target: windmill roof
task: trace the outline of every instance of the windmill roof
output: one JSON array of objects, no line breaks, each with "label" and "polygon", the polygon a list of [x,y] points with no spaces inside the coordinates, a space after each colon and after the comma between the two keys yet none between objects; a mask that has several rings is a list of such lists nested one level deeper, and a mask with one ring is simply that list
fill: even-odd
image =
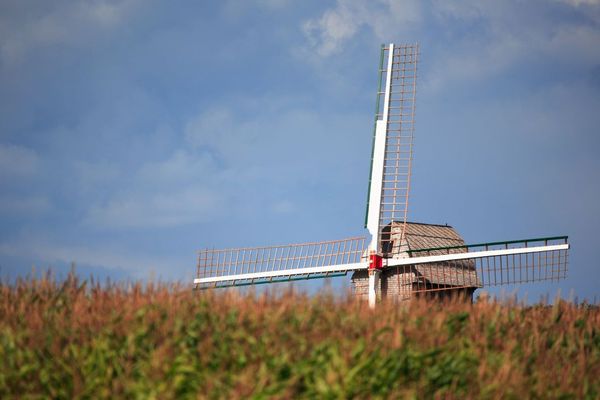
[{"label": "windmill roof", "polygon": [[[457,246],[465,244],[464,240],[452,226],[446,225],[429,224],[421,223],[407,222],[405,236],[409,250],[414,250],[441,247]],[[438,253],[432,252],[431,255],[438,254],[442,252]]]},{"label": "windmill roof", "polygon": [[[477,276],[474,259],[441,263],[419,264],[414,266],[417,273],[431,284],[472,287],[482,287],[481,282]],[[456,246],[460,246],[465,244],[464,240],[452,226],[446,225],[407,222],[404,236],[406,243],[407,250],[415,250],[433,248]],[[459,248],[448,250],[434,250],[426,253],[429,255],[436,255],[452,253],[462,253],[467,252],[467,249]],[[394,221],[392,224],[392,235],[402,226],[402,222]],[[416,257],[419,255],[410,254],[410,257]]]}]

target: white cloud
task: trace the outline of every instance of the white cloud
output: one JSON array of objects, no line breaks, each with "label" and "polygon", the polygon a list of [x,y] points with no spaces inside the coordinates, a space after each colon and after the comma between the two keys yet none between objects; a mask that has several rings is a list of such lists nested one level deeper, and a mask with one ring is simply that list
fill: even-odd
[{"label": "white cloud", "polygon": [[290,4],[292,2],[289,0],[258,0],[257,2],[259,6],[266,7],[264,8],[271,9],[279,9],[284,8]]},{"label": "white cloud", "polygon": [[212,157],[206,152],[193,154],[183,149],[178,149],[168,159],[153,163],[148,163],[143,165],[138,173],[138,180],[146,185],[168,187],[193,184],[194,181],[198,182],[203,180],[202,177],[210,176],[217,173]]},{"label": "white cloud", "polygon": [[233,121],[234,115],[229,109],[222,107],[215,107],[203,111],[189,120],[186,125],[185,130],[185,135],[186,139],[190,144],[200,147],[204,146],[215,150],[222,151],[227,150],[223,147],[228,142],[227,138],[231,136],[234,130]]},{"label": "white cloud", "polygon": [[237,19],[241,17],[249,11],[253,11],[258,8],[263,12],[275,12],[285,8],[291,4],[291,0],[226,0],[222,2],[223,6],[223,10],[226,16],[235,18]]},{"label": "white cloud", "polygon": [[[231,101],[232,108],[219,106],[204,110],[189,120],[185,127],[185,137],[187,141],[193,148],[209,152],[228,166],[235,166],[240,170],[247,170],[253,164],[261,163],[266,151],[271,148],[273,142],[286,137],[287,133],[293,128],[292,122],[298,122],[299,116],[296,111],[283,111],[277,106],[278,100],[270,101],[258,99],[254,99],[249,106],[243,101]],[[236,106],[240,113],[236,114],[232,111]],[[289,126],[281,126],[283,121]],[[288,121],[292,115],[292,121]]]},{"label": "white cloud", "polygon": [[295,209],[295,207],[294,203],[289,200],[282,200],[280,201],[275,203],[272,207],[274,213],[279,214],[288,214],[292,213]]},{"label": "white cloud", "polygon": [[79,190],[86,192],[92,191],[99,187],[109,184],[117,179],[122,172],[119,167],[115,164],[107,162],[98,162],[78,161],[74,163],[74,169],[79,181]]},{"label": "white cloud", "polygon": [[302,27],[311,47],[321,56],[329,56],[339,52],[348,40],[352,39],[363,26],[368,27],[378,37],[385,42],[390,40],[385,35],[394,27],[410,28],[421,20],[420,6],[418,2],[411,0],[396,1],[392,0],[381,0],[366,2],[358,0],[338,0],[335,7],[327,10],[319,17],[305,21]]},{"label": "white cloud", "polygon": [[10,216],[17,216],[15,215],[26,217],[34,216],[45,212],[50,209],[50,202],[45,196],[0,196],[0,215]]},{"label": "white cloud", "polygon": [[9,65],[17,65],[24,60],[28,53],[49,45],[72,45],[78,43],[85,44],[92,34],[98,31],[109,30],[122,23],[142,3],[138,0],[97,0],[76,2],[66,1],[51,2],[41,1],[37,4],[17,4],[12,7],[14,13],[6,13],[0,17],[0,60]]},{"label": "white cloud", "polygon": [[[490,78],[515,68],[520,69],[540,60],[552,66],[565,66],[586,69],[600,63],[600,52],[597,45],[600,41],[600,29],[580,21],[576,22],[565,19],[557,20],[549,16],[539,18],[531,13],[539,10],[535,8],[527,9],[515,2],[505,3],[502,7],[495,4],[474,2],[470,7],[457,8],[454,15],[479,26],[481,28],[461,34],[446,48],[436,52],[436,59],[433,63],[429,76],[425,81],[425,88],[438,89],[447,83],[482,80]],[[445,18],[447,14],[438,14],[438,18]]]},{"label": "white cloud", "polygon": [[[287,198],[302,185],[333,179],[336,185],[355,178],[348,173],[355,164],[350,156],[357,143],[348,139],[351,130],[356,128],[356,118],[348,115],[320,115],[309,110],[283,106],[288,100],[280,98],[231,100],[231,108],[218,105],[189,118],[182,133],[186,146],[174,149],[165,159],[146,163],[130,173],[127,186],[111,194],[108,199],[100,200],[91,207],[85,219],[86,224],[104,229],[117,229],[182,226],[216,220],[225,216],[232,219],[246,217],[250,214],[288,214],[296,211],[295,205]],[[348,153],[343,161],[331,156],[332,151]]]},{"label": "white cloud", "polygon": [[190,270],[189,282],[191,282],[191,268],[186,268],[184,259],[160,257],[155,254],[136,254],[114,246],[106,245],[95,247],[91,246],[69,245],[55,242],[50,238],[33,234],[8,242],[0,243],[0,255],[29,259],[37,259],[50,265],[54,263],[62,263],[67,264],[74,262],[78,267],[79,273],[86,273],[81,269],[81,265],[98,266],[109,269],[123,269],[135,278],[144,279],[149,277],[149,273],[154,272],[170,277],[178,271],[181,279],[181,271]]},{"label": "white cloud", "polygon": [[600,5],[600,0],[556,0],[577,7],[584,5],[585,6],[595,6]]},{"label": "white cloud", "polygon": [[308,37],[312,44],[316,49],[317,53],[323,56],[328,56],[337,52],[344,41],[352,37],[364,22],[363,18],[357,18],[360,13],[354,12],[344,5],[340,5],[338,8],[326,11],[319,19],[309,20],[303,25],[303,30]]},{"label": "white cloud", "polygon": [[[359,34],[363,28],[367,36],[380,43],[397,40],[422,40],[428,54],[435,54],[435,58],[428,61],[430,69],[421,85],[427,89],[436,89],[450,82],[486,79],[533,60],[545,59],[552,64],[590,67],[600,63],[600,10],[598,1],[563,1],[566,5],[572,7],[576,17],[564,18],[559,16],[566,11],[549,3],[536,6],[517,1],[497,2],[433,0],[427,3],[381,0],[367,3],[359,0],[338,0],[334,6],[324,11],[321,15],[304,22],[303,27],[308,45],[319,57],[326,57],[342,51],[350,42],[364,36]],[[586,9],[578,9],[584,4]]]},{"label": "white cloud", "polygon": [[155,192],[137,191],[125,194],[117,195],[106,204],[92,207],[85,222],[96,227],[108,228],[128,228],[169,227],[186,225],[209,220],[219,215],[223,211],[224,199],[220,194],[204,187],[200,183],[190,187],[185,187],[170,191],[163,191],[159,189]]},{"label": "white cloud", "polygon": [[225,178],[224,171],[217,170],[212,158],[206,153],[192,153],[183,149],[175,150],[168,158],[160,161],[146,163],[131,174],[130,183],[121,191],[113,194],[108,201],[92,206],[84,223],[103,228],[133,228],[181,226],[209,220],[219,215],[227,203],[227,191],[221,189],[220,185]]},{"label": "white cloud", "polygon": [[137,1],[129,0],[115,2],[98,1],[90,5],[80,5],[78,14],[83,18],[97,23],[102,26],[112,26],[120,22],[132,8],[136,5]]},{"label": "white cloud", "polygon": [[5,177],[14,177],[21,178],[31,176],[36,172],[39,161],[38,157],[33,150],[25,147],[7,144],[0,144],[0,178]]}]

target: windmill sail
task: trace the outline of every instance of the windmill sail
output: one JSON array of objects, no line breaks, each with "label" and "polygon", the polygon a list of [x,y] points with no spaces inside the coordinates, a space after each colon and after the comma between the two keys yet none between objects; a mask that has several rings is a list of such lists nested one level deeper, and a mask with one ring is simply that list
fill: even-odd
[{"label": "windmill sail", "polygon": [[566,277],[568,262],[568,236],[551,237],[477,244],[408,250],[409,258],[387,259],[387,267],[402,272],[399,276],[405,284],[413,284],[412,290],[416,292],[424,292],[444,290],[516,284],[544,281],[557,281]]},{"label": "windmill sail", "polygon": [[369,250],[376,253],[382,253],[384,248],[389,246],[389,240],[382,236],[382,229],[391,222],[398,221],[406,223],[407,216],[411,174],[415,119],[417,65],[419,50],[418,44],[408,45],[399,45],[390,44],[382,46],[379,71],[379,86],[377,94],[375,123],[368,198],[365,225],[372,237]]},{"label": "windmill sail", "polygon": [[322,278],[345,275],[349,271],[367,268],[365,262],[361,259],[365,246],[365,237],[354,237],[341,240],[305,243],[275,246],[248,248],[236,248],[219,250],[209,249],[200,251],[198,257],[197,277],[194,281],[199,288],[229,286],[240,286],[244,285],[306,279]]}]

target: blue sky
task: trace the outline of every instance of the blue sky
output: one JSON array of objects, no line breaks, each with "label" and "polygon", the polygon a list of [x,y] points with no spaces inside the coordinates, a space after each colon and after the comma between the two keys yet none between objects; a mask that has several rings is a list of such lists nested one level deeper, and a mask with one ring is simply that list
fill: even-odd
[{"label": "blue sky", "polygon": [[520,289],[532,294],[572,290],[581,298],[599,294],[600,264],[595,254],[600,216],[600,4],[597,0],[495,1],[339,1],[235,0],[217,2],[116,0],[76,1],[4,1],[0,5],[0,275],[11,278],[28,274],[33,266],[65,272],[74,261],[80,274],[102,277],[191,281],[194,273],[196,250],[206,247],[244,246],[333,239],[362,234],[380,43],[418,41],[422,47],[418,86],[416,142],[409,220],[454,225],[468,243],[567,234],[572,242],[569,278],[561,283]]}]

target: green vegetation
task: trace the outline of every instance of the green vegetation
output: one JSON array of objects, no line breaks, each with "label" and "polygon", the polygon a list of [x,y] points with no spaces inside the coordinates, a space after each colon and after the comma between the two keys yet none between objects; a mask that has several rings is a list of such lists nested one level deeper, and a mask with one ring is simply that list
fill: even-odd
[{"label": "green vegetation", "polygon": [[530,307],[482,302],[472,305],[463,302],[441,303],[414,302],[401,306],[383,304],[374,312],[356,301],[323,295],[312,298],[291,293],[269,296],[238,295],[228,291],[195,292],[178,285],[100,285],[71,278],[58,283],[50,279],[20,281],[13,285],[0,284],[0,398],[282,398],[527,398],[596,399],[600,397],[600,310],[595,306],[564,303]]}]

